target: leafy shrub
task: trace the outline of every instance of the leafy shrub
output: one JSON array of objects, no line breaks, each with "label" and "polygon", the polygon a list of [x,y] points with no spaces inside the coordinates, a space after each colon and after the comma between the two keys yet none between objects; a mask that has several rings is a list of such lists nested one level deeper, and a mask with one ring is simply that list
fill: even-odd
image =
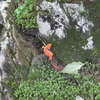
[{"label": "leafy shrub", "polygon": [[80,95],[84,97],[85,100],[99,100],[100,99],[99,94],[100,96],[100,85],[93,77],[85,76],[79,76],[79,77],[75,79],[78,81],[80,89]]},{"label": "leafy shrub", "polygon": [[[99,96],[100,90],[100,86],[96,83],[92,79],[87,77],[75,76],[76,81],[77,79],[78,84],[73,83],[68,80],[65,80],[65,79],[61,74],[54,71],[50,69],[50,70],[46,68],[42,67],[44,68],[41,67],[39,72],[41,73],[39,77],[38,79],[38,77],[34,80],[32,80],[32,78],[26,81],[22,81],[16,90],[14,94],[17,100],[75,100],[75,97],[78,95],[82,96],[84,99],[89,100],[93,100],[94,97],[97,100],[99,100],[100,94]],[[32,75],[32,72],[31,73]]]},{"label": "leafy shrub", "polygon": [[37,12],[36,8],[37,4],[37,0],[24,0],[24,3],[17,8],[16,9],[14,13],[16,18],[16,23],[20,24],[25,27],[31,27],[29,28],[33,27],[36,27],[37,26],[36,19]]},{"label": "leafy shrub", "polygon": [[100,86],[95,84],[92,82],[88,82],[90,81],[83,83],[83,86],[81,87],[81,91],[84,96],[85,99],[88,100],[94,100],[92,99],[96,100],[100,100],[100,96],[99,98],[100,92]]},{"label": "leafy shrub", "polygon": [[56,80],[37,80],[33,82],[27,82],[29,81],[22,82],[18,88],[15,93],[15,95],[17,99],[18,100],[46,100],[44,99],[49,100],[74,100],[76,95],[80,94],[79,93],[79,88],[73,85],[68,84],[68,83],[61,78],[60,78]]}]

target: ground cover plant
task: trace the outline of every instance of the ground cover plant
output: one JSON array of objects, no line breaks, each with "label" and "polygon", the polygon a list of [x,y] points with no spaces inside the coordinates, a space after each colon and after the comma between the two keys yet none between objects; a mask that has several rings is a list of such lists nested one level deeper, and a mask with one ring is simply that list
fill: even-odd
[{"label": "ground cover plant", "polygon": [[[86,100],[100,100],[100,86],[99,84],[92,76],[78,75],[60,74],[62,73],[57,72],[52,69],[47,65],[42,65],[44,66],[39,66],[31,67],[28,75],[26,81],[23,77],[19,79],[21,80],[19,81],[18,79],[16,82],[12,81],[11,80],[9,85],[11,85],[12,84],[14,100],[75,100],[76,96],[80,96]],[[20,74],[22,76],[21,71]],[[14,88],[15,87],[17,88]]]}]

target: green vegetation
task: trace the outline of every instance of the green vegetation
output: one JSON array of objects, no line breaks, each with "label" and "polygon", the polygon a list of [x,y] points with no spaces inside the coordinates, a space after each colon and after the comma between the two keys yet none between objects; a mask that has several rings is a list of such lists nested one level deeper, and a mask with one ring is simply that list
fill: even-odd
[{"label": "green vegetation", "polygon": [[8,73],[8,76],[6,82],[5,80],[5,84],[8,85],[6,86],[11,88],[11,95],[13,95],[13,93],[17,88],[21,81],[26,80],[27,80],[28,77],[27,77],[29,70],[30,67],[26,66],[24,66],[16,65],[16,66],[6,65],[11,67],[10,68],[8,71],[11,73]]},{"label": "green vegetation", "polygon": [[41,79],[40,77],[34,80],[30,79],[32,80],[22,81],[18,87],[15,92],[15,96],[17,100],[75,100],[75,97],[78,95],[82,96],[85,100],[94,100],[95,97],[95,100],[99,100],[100,99],[99,95],[100,91],[100,87],[93,79],[89,77],[79,76],[70,76],[74,78],[72,79],[77,81],[75,82],[73,82],[67,79],[64,79],[68,76],[66,74],[65,77],[59,73],[56,72],[50,69],[44,68],[45,69],[41,69]]},{"label": "green vegetation", "polygon": [[[27,72],[24,72],[29,70],[25,66],[23,67],[19,66],[16,72],[17,72],[15,79],[17,80],[9,80],[9,86],[11,86],[13,91],[12,92],[13,97],[14,95],[14,100],[75,100],[76,96],[78,96],[78,95],[82,97],[86,100],[100,100],[100,86],[93,77],[90,77],[82,75],[74,75],[62,74],[53,70],[47,65],[48,66],[38,66],[30,67],[29,75]],[[26,80],[25,78],[26,76]],[[26,74],[27,73],[27,76]]]},{"label": "green vegetation", "polygon": [[15,9],[15,11],[16,23],[21,25],[27,28],[36,27],[37,27],[36,18],[37,13],[38,11],[36,9],[37,4],[37,0],[25,0],[23,4],[19,5],[18,8]]},{"label": "green vegetation", "polygon": [[32,83],[26,81],[26,82],[21,83],[17,90],[16,89],[15,96],[16,96],[18,100],[46,100],[44,99],[49,100],[66,100],[68,98],[71,100],[73,100],[75,97],[79,92],[79,88],[75,87],[77,86],[71,85],[71,86],[68,84],[65,83],[67,82],[62,79],[58,79],[56,80],[47,80],[49,81],[45,80],[46,81],[42,80],[41,81],[37,80]]}]

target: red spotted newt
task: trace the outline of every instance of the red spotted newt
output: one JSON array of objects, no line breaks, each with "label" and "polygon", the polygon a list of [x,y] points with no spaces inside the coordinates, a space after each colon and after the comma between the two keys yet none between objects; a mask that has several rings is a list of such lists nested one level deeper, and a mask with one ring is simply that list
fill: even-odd
[{"label": "red spotted newt", "polygon": [[53,56],[53,54],[50,50],[50,49],[52,46],[53,45],[49,43],[49,44],[42,46],[44,55],[48,57],[49,60],[52,60]]},{"label": "red spotted newt", "polygon": [[[54,60],[53,59],[53,55],[54,55],[50,50],[50,49],[52,46],[52,44],[48,43],[50,44],[44,45],[42,46],[44,55],[47,56],[50,61]],[[63,66],[57,66],[57,64],[53,63],[51,63],[51,65],[56,71],[60,71],[65,67]]]}]

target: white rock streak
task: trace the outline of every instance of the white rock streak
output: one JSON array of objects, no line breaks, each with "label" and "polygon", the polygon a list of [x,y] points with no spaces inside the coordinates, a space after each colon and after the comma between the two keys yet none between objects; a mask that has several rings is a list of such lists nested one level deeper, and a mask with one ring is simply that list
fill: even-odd
[{"label": "white rock streak", "polygon": [[[0,45],[1,49],[0,54],[0,68],[2,72],[2,76],[0,76],[0,83],[2,78],[3,79],[6,75],[6,74],[3,69],[3,65],[5,61],[5,51],[8,43],[8,39],[6,31],[2,37],[3,41],[0,43],[1,47]],[[0,4],[0,12],[3,18],[4,22],[4,26],[6,27],[6,23],[5,25],[6,22],[7,12],[5,9],[7,6],[8,8],[8,3],[5,1],[1,1]],[[8,26],[7,28],[9,28]]]},{"label": "white rock streak", "polygon": [[[8,91],[6,90],[8,89],[2,86],[2,82],[7,76],[6,72],[4,70],[4,64],[6,60],[6,52],[7,46],[9,43],[9,39],[7,35],[8,32],[7,31],[10,27],[10,25],[8,21],[7,20],[7,12],[5,8],[8,8],[9,4],[7,3],[11,1],[9,0],[5,1],[1,1],[0,4],[0,12],[3,18],[4,23],[5,31],[2,32],[4,32],[1,39],[0,46],[0,91],[4,92]],[[10,100],[9,94],[6,94],[6,95],[2,97],[2,94],[0,94],[0,99],[3,100]]]},{"label": "white rock streak", "polygon": [[87,40],[87,44],[84,46],[81,47],[85,50],[89,50],[93,49],[94,45],[92,44],[94,43],[93,40],[93,36],[89,37]]},{"label": "white rock streak", "polygon": [[2,72],[2,76],[0,76],[0,82],[2,78],[3,80],[6,76],[6,74],[3,69],[3,65],[5,61],[5,51],[7,47],[7,45],[9,42],[9,40],[7,36],[6,37],[6,32],[3,37],[4,39],[0,44],[1,45],[0,58],[0,68]]}]

